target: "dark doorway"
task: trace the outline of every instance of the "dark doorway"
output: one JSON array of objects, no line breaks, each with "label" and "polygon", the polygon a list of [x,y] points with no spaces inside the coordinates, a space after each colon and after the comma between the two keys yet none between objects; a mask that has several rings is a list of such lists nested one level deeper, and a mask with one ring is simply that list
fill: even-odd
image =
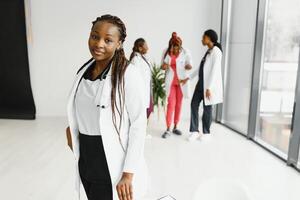
[{"label": "dark doorway", "polygon": [[26,34],[26,33],[24,2],[23,0],[0,0],[0,25],[1,29],[0,34],[0,118],[21,119],[35,119],[35,115],[36,111],[31,88],[29,68]]}]

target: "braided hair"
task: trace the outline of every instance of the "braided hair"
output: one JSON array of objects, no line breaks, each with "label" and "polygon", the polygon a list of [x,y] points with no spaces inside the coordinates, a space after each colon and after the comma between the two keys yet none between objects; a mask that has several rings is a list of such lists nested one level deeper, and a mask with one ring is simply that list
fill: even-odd
[{"label": "braided hair", "polygon": [[208,36],[214,45],[215,46],[217,46],[222,52],[222,46],[218,41],[218,36],[216,32],[217,31],[215,31],[211,29],[207,30],[204,32],[204,35]]},{"label": "braided hair", "polygon": [[141,38],[137,38],[139,39],[135,40],[134,45],[132,49],[132,52],[130,56],[130,62],[134,57],[136,52],[139,52],[139,49],[141,46],[142,48],[146,41],[144,40],[146,39]]},{"label": "braided hair", "polygon": [[[120,143],[121,144],[124,151],[126,151],[125,150],[121,142],[120,135],[120,131],[122,123],[123,112],[125,99],[124,88],[124,75],[129,62],[126,57],[124,51],[123,46],[123,42],[124,42],[127,35],[126,33],[126,29],[125,25],[121,19],[116,16],[113,16],[108,14],[106,15],[102,15],[101,17],[97,17],[95,21],[92,22],[93,26],[98,22],[106,22],[110,23],[114,25],[118,28],[119,32],[119,38],[122,43],[121,47],[115,51],[114,55],[112,59],[112,74],[111,83],[112,87],[111,94],[112,119],[115,128],[118,134]],[[116,111],[117,111],[120,121],[121,122],[117,125],[116,115]],[[118,95],[119,102],[117,102],[116,94],[117,95]],[[117,106],[119,105],[120,107]]]}]

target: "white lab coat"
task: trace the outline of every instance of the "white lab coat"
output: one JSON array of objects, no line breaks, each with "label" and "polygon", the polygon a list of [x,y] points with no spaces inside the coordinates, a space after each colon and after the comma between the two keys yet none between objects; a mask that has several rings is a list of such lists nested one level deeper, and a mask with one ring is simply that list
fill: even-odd
[{"label": "white lab coat", "polygon": [[[146,131],[147,120],[146,115],[146,109],[144,99],[144,84],[137,67],[130,64],[127,68],[124,76],[125,88],[125,104],[123,112],[122,124],[120,132],[120,142],[112,120],[111,97],[111,70],[109,71],[102,89],[101,95],[97,95],[95,99],[95,109],[100,109],[99,114],[99,125],[108,166],[112,183],[113,195],[113,199],[115,200],[119,199],[117,194],[116,187],[120,179],[123,172],[127,172],[134,173],[133,180],[133,196],[135,200],[140,200],[145,194],[147,190],[147,169],[144,157],[144,146]],[[75,182],[78,199],[80,199],[80,188],[81,182],[78,169],[79,152],[78,125],[76,118],[74,107],[74,100],[77,87],[83,74],[93,61],[88,63],[87,63],[77,75],[68,101],[67,111],[73,147],[73,151],[75,158],[76,181]],[[116,110],[117,126],[120,120]],[[116,94],[117,101],[118,103],[118,94]],[[125,150],[124,152],[122,144]]]},{"label": "white lab coat", "polygon": [[[204,65],[203,73],[204,81],[203,79],[204,87],[204,93],[208,88],[211,92],[211,98],[209,99],[205,97],[204,100],[204,104],[207,105],[212,105],[220,103],[224,102],[223,101],[223,89],[222,72],[221,67],[222,55],[222,51],[216,46],[214,46],[211,50],[209,54],[207,56]],[[198,76],[200,66],[190,74],[190,79],[195,78],[193,77]]]},{"label": "white lab coat", "polygon": [[[185,67],[188,63],[189,64],[192,66],[193,66],[190,52],[186,49],[183,49],[183,47],[179,55],[176,60],[176,71],[179,79],[181,80],[187,78],[189,75],[189,70],[186,70]],[[171,85],[173,80],[174,74],[174,73],[170,66],[166,71],[165,84],[165,88],[167,97],[169,96],[170,92]],[[185,85],[180,84],[182,93],[184,98],[189,98],[190,96],[190,85],[189,81],[184,84]],[[171,57],[167,54],[165,58],[162,59],[163,62],[169,65],[171,64]],[[166,51],[164,51],[163,55],[164,57],[164,55]]]},{"label": "white lab coat", "polygon": [[[152,74],[152,68],[151,64],[147,59],[146,57],[142,58],[142,55],[139,53],[135,53],[135,55],[131,61],[132,64],[137,66],[139,69],[142,77],[144,81],[144,86],[146,94],[145,95],[145,100],[147,108],[149,108],[150,102],[150,95],[152,88],[151,84]],[[145,59],[147,60],[144,60]]]}]

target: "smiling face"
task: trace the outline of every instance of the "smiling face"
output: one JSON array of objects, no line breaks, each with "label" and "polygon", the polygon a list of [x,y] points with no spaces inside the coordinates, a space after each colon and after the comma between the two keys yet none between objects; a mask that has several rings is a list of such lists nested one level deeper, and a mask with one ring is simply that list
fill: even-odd
[{"label": "smiling face", "polygon": [[113,57],[116,50],[116,49],[120,48],[122,43],[120,40],[120,34],[117,26],[108,22],[104,21],[99,21],[94,24],[90,33],[90,36],[88,42],[90,52],[93,57],[96,61],[102,61],[109,60]]}]

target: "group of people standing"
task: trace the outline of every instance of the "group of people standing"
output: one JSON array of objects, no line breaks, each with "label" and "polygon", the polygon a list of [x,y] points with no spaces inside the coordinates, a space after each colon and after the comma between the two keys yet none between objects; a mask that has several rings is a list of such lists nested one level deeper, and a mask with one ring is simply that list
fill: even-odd
[{"label": "group of people standing", "polygon": [[[132,54],[129,61],[125,56],[123,45],[127,35],[124,22],[118,16],[104,15],[93,20],[88,42],[88,46],[92,57],[78,70],[68,99],[67,112],[69,125],[66,130],[67,142],[75,157],[76,191],[80,200],[80,185],[83,185],[88,200],[130,200],[134,199],[139,200],[147,193],[147,167],[144,157],[144,147],[146,135],[147,119],[153,110],[152,93],[151,65],[145,56],[148,50],[147,42],[141,38],[135,41]],[[207,51],[201,62],[199,69],[189,73],[193,66],[190,52],[182,46],[182,39],[174,32],[163,55],[161,68],[166,71],[165,85],[168,101],[166,117],[167,129],[161,137],[166,138],[171,135],[171,126],[173,120],[174,126],[172,133],[180,136],[182,133],[177,126],[180,120],[181,105],[183,97],[189,98],[189,88],[190,80],[198,75],[198,81],[191,103],[191,111],[190,140],[199,137],[198,120],[199,103],[203,101],[204,110],[203,119],[203,133],[209,133],[212,114],[212,105],[222,102],[221,60],[222,52],[216,32],[212,30],[206,30],[203,36],[202,43],[208,47]]]},{"label": "group of people standing", "polygon": [[[208,48],[200,63],[199,68],[190,73],[193,68],[192,58],[190,52],[182,46],[182,39],[178,36],[176,32],[173,32],[168,44],[168,48],[164,50],[161,63],[161,67],[165,72],[165,88],[167,99],[166,124],[167,130],[162,134],[162,138],[166,138],[170,137],[172,133],[176,135],[182,135],[182,131],[178,129],[178,125],[182,108],[182,99],[190,97],[190,80],[197,77],[198,79],[192,98],[190,109],[191,113],[190,120],[190,134],[187,140],[192,141],[199,138],[201,136],[209,136],[212,119],[212,105],[220,103],[223,101],[223,92],[221,66],[222,54],[222,48],[218,40],[218,36],[215,31],[210,29],[205,31],[202,37],[202,44]],[[151,95],[152,90],[151,85],[151,66],[145,55],[148,51],[148,47],[145,39],[140,38],[135,41],[132,54],[131,53],[130,59],[133,63],[139,65],[142,72],[142,77],[145,79],[147,91],[150,91],[146,97],[148,103],[147,118],[153,110],[153,105]],[[199,131],[199,106],[202,100],[203,102],[202,132]],[[173,122],[173,130],[170,129]]]}]

